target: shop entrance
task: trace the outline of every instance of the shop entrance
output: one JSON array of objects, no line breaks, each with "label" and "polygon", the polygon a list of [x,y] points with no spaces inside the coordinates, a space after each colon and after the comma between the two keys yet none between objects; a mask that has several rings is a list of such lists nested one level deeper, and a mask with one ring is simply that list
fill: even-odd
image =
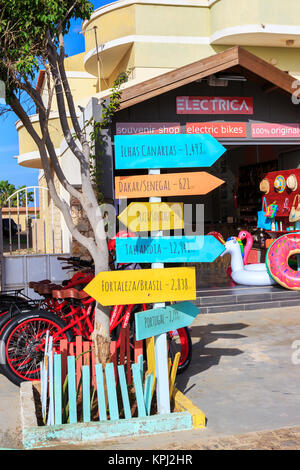
[{"label": "shop entrance", "polygon": [[[255,263],[263,263],[266,255],[266,247],[265,240],[272,237],[276,238],[276,234],[257,229],[257,212],[261,210],[263,194],[260,190],[260,183],[266,173],[300,168],[300,147],[292,145],[229,145],[223,144],[228,150],[209,171],[226,182],[225,184],[210,194],[197,199],[197,202],[204,203],[205,221],[204,234],[214,231],[220,233],[225,240],[231,236],[237,236],[241,230],[247,230],[253,237],[253,248],[248,262]],[[276,305],[280,306],[279,298],[281,295],[283,300],[294,298],[297,293],[284,290],[280,286],[260,287],[252,287],[234,284],[229,275],[230,255],[226,255],[222,258],[218,258],[214,263],[197,265],[197,286],[204,306],[208,297],[214,296],[214,303],[220,295],[223,302],[242,303],[246,305],[245,299],[258,299],[271,302],[277,301]],[[217,304],[216,308],[223,308]],[[224,308],[228,310],[229,305]]]},{"label": "shop entrance", "polygon": [[300,147],[275,145],[243,145],[227,146],[223,144],[228,150],[209,171],[226,182],[225,184],[213,192],[198,199],[197,202],[202,202],[205,206],[205,233],[212,231],[220,232],[226,240],[230,236],[237,236],[241,228],[255,234],[257,225],[257,213],[261,208],[263,196],[259,188],[260,183],[266,173],[276,171],[300,168]]}]

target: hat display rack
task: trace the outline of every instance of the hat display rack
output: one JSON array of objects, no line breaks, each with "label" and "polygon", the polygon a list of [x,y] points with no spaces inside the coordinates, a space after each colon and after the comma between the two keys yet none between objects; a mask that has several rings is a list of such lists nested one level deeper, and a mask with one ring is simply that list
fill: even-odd
[{"label": "hat display rack", "polygon": [[276,227],[275,231],[279,233],[284,233],[293,229],[291,222],[289,220],[289,214],[293,204],[296,195],[300,193],[300,169],[293,169],[289,170],[270,172],[264,175],[263,179],[261,180],[259,188],[262,194],[262,199],[265,198],[267,202],[267,206],[275,202],[278,207],[278,211],[276,217]]}]

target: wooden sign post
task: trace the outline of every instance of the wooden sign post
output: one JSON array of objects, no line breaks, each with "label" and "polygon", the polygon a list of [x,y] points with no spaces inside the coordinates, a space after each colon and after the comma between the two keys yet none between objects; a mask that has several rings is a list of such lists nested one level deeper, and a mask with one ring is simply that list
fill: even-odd
[{"label": "wooden sign post", "polygon": [[176,304],[167,306],[163,308],[157,308],[145,311],[139,312],[135,314],[136,336],[137,341],[164,333],[186,327],[190,325],[198,314],[200,309],[190,302],[182,302]]},{"label": "wooden sign post", "polygon": [[226,150],[216,139],[209,134],[179,134],[175,135],[153,135],[115,136],[115,163],[116,169],[142,169],[181,168],[208,167],[212,166]]},{"label": "wooden sign post", "polygon": [[[170,413],[170,402],[168,393],[169,387],[167,343],[167,338],[165,333],[154,336],[154,344],[155,358],[157,383],[156,387],[157,391],[156,395],[157,397],[157,405],[158,413],[162,414],[166,414]],[[164,264],[160,262],[155,262],[150,266],[154,269],[164,269]],[[162,198],[154,196],[149,198],[149,203],[160,203]],[[155,238],[160,238],[163,232],[159,231],[151,231],[151,236]],[[153,304],[153,309],[165,308],[165,302]],[[148,173],[150,175],[156,175],[160,174],[160,169],[150,169]]]},{"label": "wooden sign post", "polygon": [[196,296],[195,267],[175,267],[177,268],[126,270],[100,272],[95,277],[83,290],[104,306],[154,303],[168,301],[195,300]]},{"label": "wooden sign post", "polygon": [[[130,204],[125,209],[117,218],[132,232],[142,232],[166,230],[184,229],[183,203],[167,203],[156,200],[161,198],[156,198],[153,202],[134,202]],[[150,201],[152,201],[154,198],[150,198]]]},{"label": "wooden sign post", "polygon": [[117,263],[150,263],[160,261],[166,263],[212,262],[222,254],[225,249],[224,245],[212,235],[204,236],[184,236],[162,237],[138,237],[116,238],[116,259]]},{"label": "wooden sign post", "polygon": [[[149,197],[149,203],[132,203],[118,216],[121,222],[134,232],[151,231],[151,238],[147,241],[132,239],[133,243],[124,244],[118,238],[116,248],[118,262],[125,259],[129,262],[151,262],[151,270],[124,271],[111,273],[100,273],[84,290],[103,305],[139,303],[153,303],[153,310],[144,313],[152,318],[169,316],[179,321],[170,323],[177,328],[190,323],[198,311],[191,303],[181,304],[176,307],[166,307],[164,302],[180,300],[194,300],[196,296],[195,268],[164,268],[164,262],[178,262],[195,261],[195,256],[206,261],[215,259],[224,249],[217,240],[201,238],[174,237],[168,240],[163,238],[163,230],[178,229],[184,228],[183,211],[179,202],[180,214],[168,203],[161,203],[161,197],[183,195],[206,194],[224,182],[204,172],[166,175],[160,173],[161,168],[178,168],[209,167],[227,150],[214,138],[209,134],[195,135],[183,134],[179,135],[149,135],[115,136],[115,169],[148,169],[148,175],[141,176],[119,177],[115,179],[116,198],[138,198]],[[158,413],[167,415],[170,411],[168,365],[166,328],[154,329],[155,356],[157,385],[157,401]],[[135,279],[137,288],[133,291],[127,288],[119,295],[113,290],[118,277],[122,280],[121,286]],[[136,258],[132,254],[142,242],[158,251],[153,255],[145,248],[142,254],[140,249]],[[139,337],[142,327],[139,322],[147,318],[137,316],[137,336]],[[147,292],[146,284],[152,286],[151,291]],[[152,273],[149,278],[148,271]]]},{"label": "wooden sign post", "polygon": [[165,174],[155,174],[128,176],[115,177],[115,196],[117,199],[128,198],[142,198],[151,197],[154,192],[159,197],[198,195],[205,195],[218,187],[224,183],[224,181],[204,171],[200,172],[171,173]]}]

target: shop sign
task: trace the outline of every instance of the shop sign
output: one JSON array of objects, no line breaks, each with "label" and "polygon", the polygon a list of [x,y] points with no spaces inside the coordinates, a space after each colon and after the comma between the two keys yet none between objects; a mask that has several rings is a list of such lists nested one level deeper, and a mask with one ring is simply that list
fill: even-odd
[{"label": "shop sign", "polygon": [[246,114],[248,115],[253,114],[253,97],[226,97],[204,96],[178,96],[176,99],[177,114],[227,114]]},{"label": "shop sign", "polygon": [[177,268],[131,270],[100,272],[95,277],[84,289],[87,294],[93,298],[103,306],[114,305],[124,305],[175,301],[196,300],[196,282],[195,267],[176,267]]},{"label": "shop sign", "polygon": [[148,134],[163,134],[161,135],[170,134],[180,134],[181,130],[180,123],[174,123],[152,122],[145,122],[143,123],[116,123],[116,135],[125,135]]},{"label": "shop sign", "polygon": [[216,138],[243,138],[247,137],[247,123],[231,122],[201,122],[199,123],[186,123],[186,134],[209,134]]},{"label": "shop sign", "polygon": [[199,313],[199,309],[195,305],[190,302],[183,302],[161,308],[157,308],[136,313],[135,315],[136,337],[137,340],[142,340],[154,336],[172,331],[189,326]]},{"label": "shop sign", "polygon": [[224,181],[206,172],[193,172],[177,173],[159,174],[139,175],[115,177],[115,196],[117,199],[130,198],[143,198],[155,196],[159,197],[178,196],[207,194],[224,183]]},{"label": "shop sign", "polygon": [[296,138],[300,138],[300,124],[298,123],[281,124],[275,123],[255,123],[251,125],[251,134],[252,138],[281,139]]},{"label": "shop sign", "polygon": [[223,244],[212,235],[207,235],[203,236],[185,236],[163,237],[138,237],[116,238],[116,245],[117,263],[149,263],[162,262],[166,263],[205,262],[212,262],[224,252],[225,248]]},{"label": "shop sign", "polygon": [[115,135],[115,163],[116,169],[172,168],[205,167],[210,167],[217,161],[226,150],[218,141],[209,134],[203,135],[194,135],[181,134],[177,135],[145,135],[125,136]]}]

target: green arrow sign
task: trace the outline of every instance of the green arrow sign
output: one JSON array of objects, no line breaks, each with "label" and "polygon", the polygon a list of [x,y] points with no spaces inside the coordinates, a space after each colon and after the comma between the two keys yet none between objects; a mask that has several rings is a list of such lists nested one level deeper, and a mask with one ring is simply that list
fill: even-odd
[{"label": "green arrow sign", "polygon": [[163,308],[158,308],[141,312],[135,313],[136,336],[136,340],[140,340],[165,333],[169,331],[173,331],[190,325],[198,314],[199,310],[195,305],[190,302],[182,302],[177,304],[167,306]]}]

